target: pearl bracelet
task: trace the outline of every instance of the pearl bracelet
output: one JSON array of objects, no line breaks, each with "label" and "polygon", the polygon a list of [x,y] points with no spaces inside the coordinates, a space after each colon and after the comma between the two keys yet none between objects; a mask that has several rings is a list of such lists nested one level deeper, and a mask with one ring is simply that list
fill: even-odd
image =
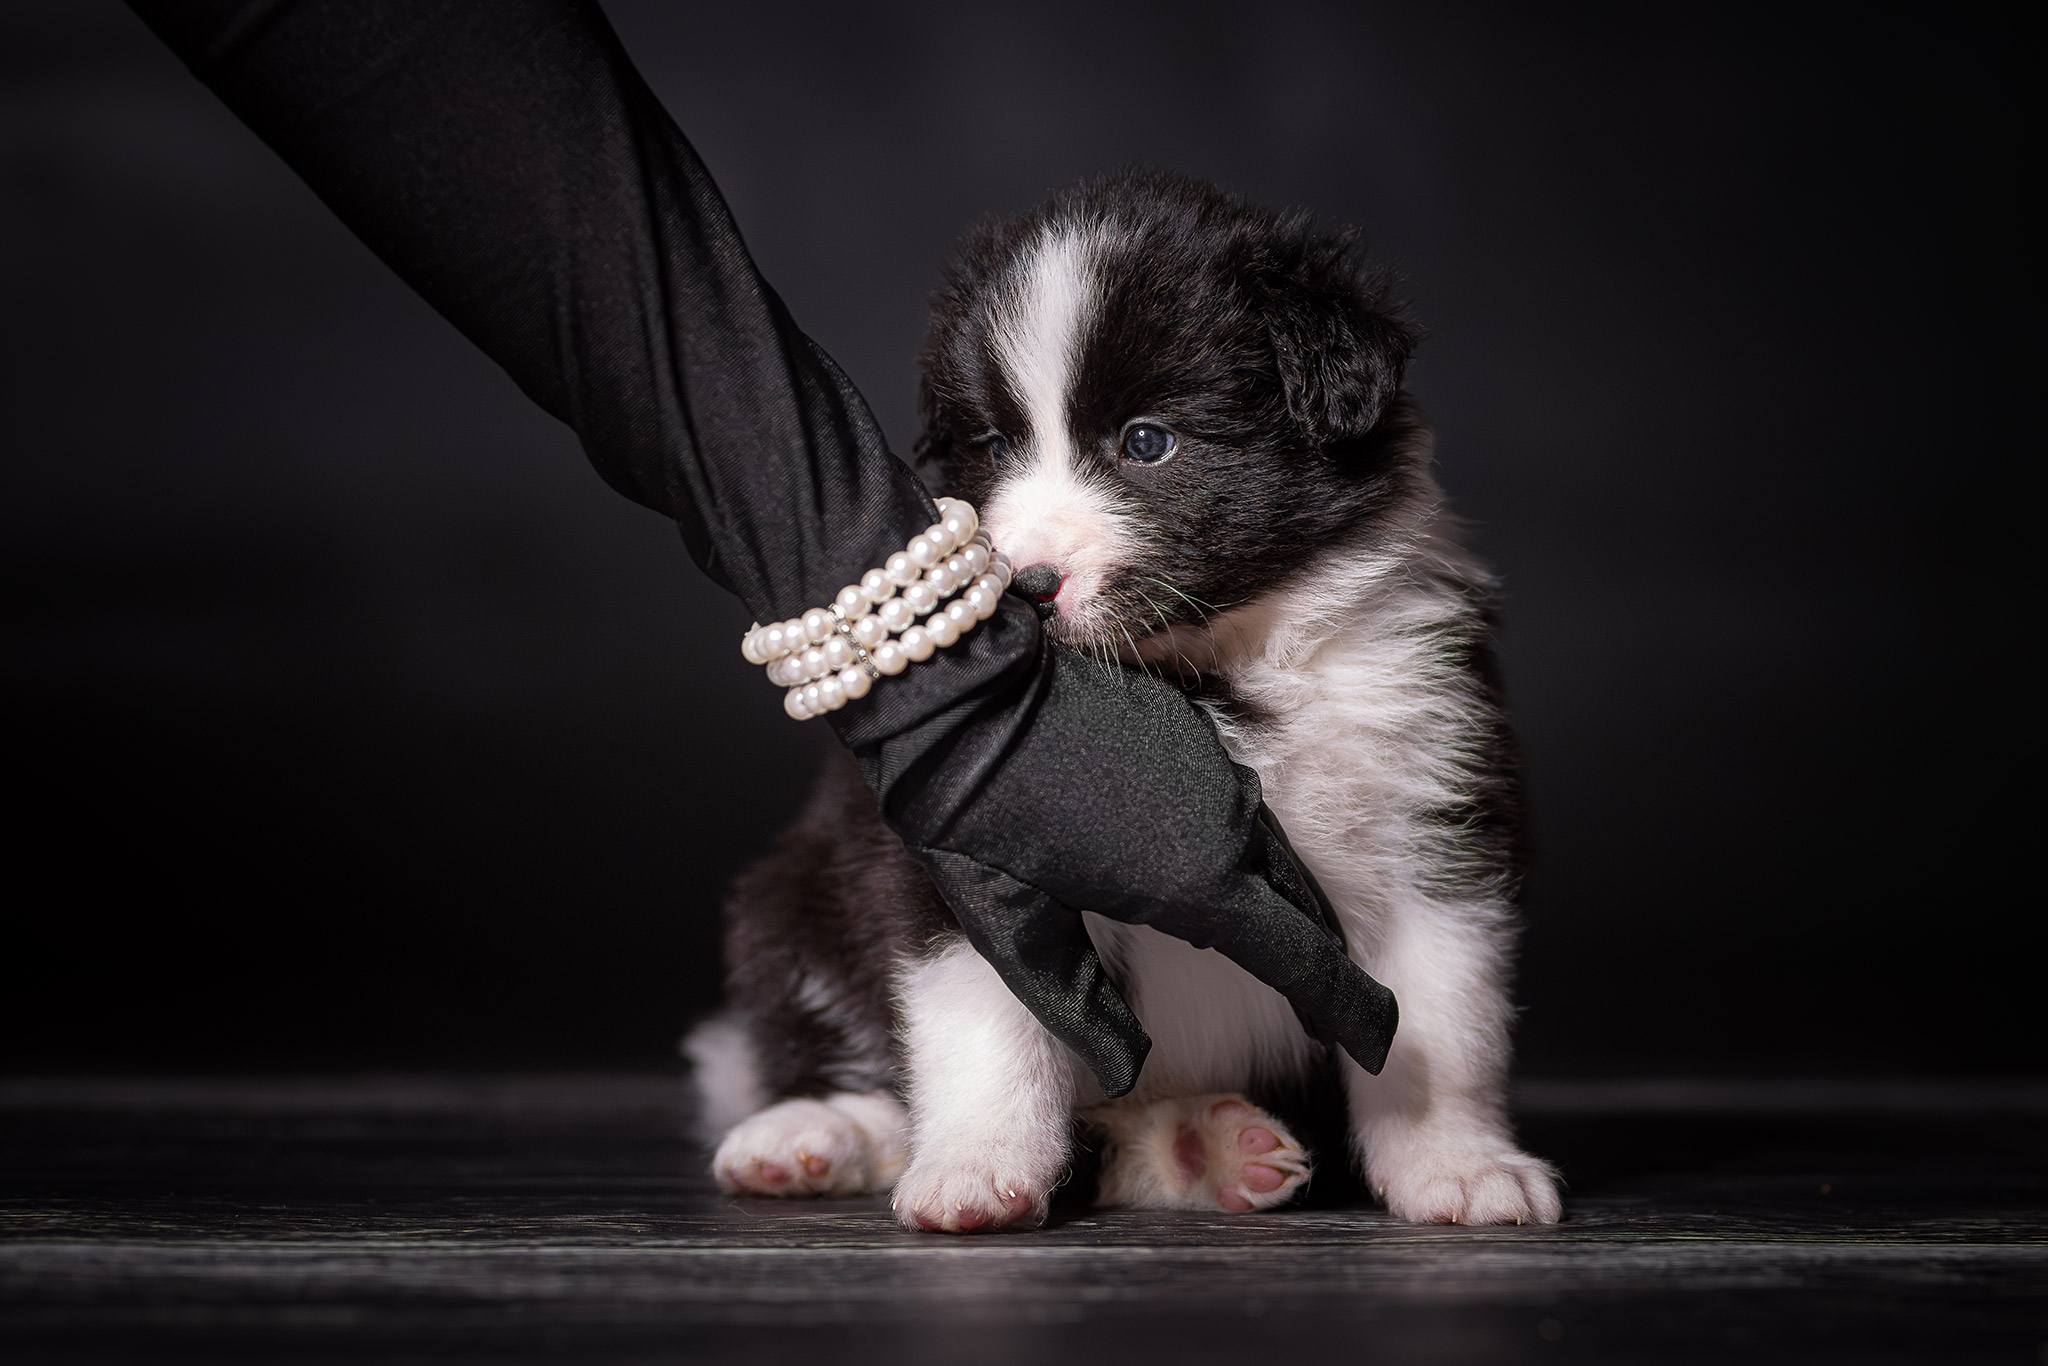
[{"label": "pearl bracelet", "polygon": [[940,520],[912,539],[904,549],[839,592],[830,606],[810,609],[797,618],[764,626],[756,622],[743,638],[740,650],[749,663],[766,666],[768,681],[785,688],[784,710],[799,721],[835,710],[868,693],[874,680],[930,658],[935,649],[950,645],[994,613],[1013,573],[1008,559],[992,547],[971,505],[957,499],[939,498]]}]

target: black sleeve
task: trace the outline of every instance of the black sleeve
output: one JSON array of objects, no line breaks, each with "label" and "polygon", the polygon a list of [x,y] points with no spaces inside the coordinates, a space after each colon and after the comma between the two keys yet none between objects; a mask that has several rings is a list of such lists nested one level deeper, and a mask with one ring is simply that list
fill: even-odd
[{"label": "black sleeve", "polygon": [[[892,455],[864,401],[828,356],[799,330],[754,265],[704,165],[637,74],[596,3],[568,0],[131,0],[140,17],[402,278],[504,368],[531,398],[575,430],[596,469],[619,493],[678,521],[693,559],[766,622],[822,604],[936,518],[916,475]],[[1016,603],[951,649],[832,718],[850,744],[896,735],[1025,662],[1036,649],[1036,618]]]},{"label": "black sleeve", "polygon": [[[705,168],[639,78],[592,0],[130,0],[147,23],[403,278],[577,434],[598,471],[620,492],[677,520],[695,559],[765,622],[825,603],[933,520],[936,510],[912,473],[888,453],[872,416],[844,376],[796,326],[756,270]],[[1381,1067],[1397,1020],[1392,994],[1349,961],[1311,879],[1302,877],[1260,798],[1255,774],[1231,764],[1211,723],[1175,689],[1096,668],[1046,644],[1030,605],[1006,593],[996,614],[959,642],[831,715],[877,793],[883,817],[921,859],[994,969],[1115,1095],[1133,1085],[1150,1042],[1105,973],[1079,915],[1090,910],[1216,947],[1290,998],[1312,1032],[1340,1042],[1368,1070]]]}]

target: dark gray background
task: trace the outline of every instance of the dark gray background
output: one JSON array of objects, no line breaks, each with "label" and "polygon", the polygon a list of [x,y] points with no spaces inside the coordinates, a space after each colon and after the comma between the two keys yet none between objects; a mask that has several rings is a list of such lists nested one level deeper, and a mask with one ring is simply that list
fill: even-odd
[{"label": "dark gray background", "polygon": [[[1915,13],[1341,5],[696,5],[622,0],[610,7],[630,49],[721,181],[766,272],[908,448],[923,305],[948,246],[972,219],[1129,160],[1165,164],[1362,227],[1403,271],[1431,336],[1411,380],[1439,429],[1442,475],[1506,582],[1505,666],[1529,759],[1538,859],[1521,991],[1530,1071],[2036,1069],[2033,692],[2019,668],[2037,599],[2018,471],[2037,457],[2038,298],[2018,32],[1947,7]],[[6,558],[9,839],[4,1061],[17,1070],[653,1062],[716,994],[716,906],[723,882],[793,808],[829,735],[793,724],[733,648],[742,614],[695,575],[670,527],[605,490],[569,439],[378,264],[111,0],[11,0],[0,12],[0,553]]]}]

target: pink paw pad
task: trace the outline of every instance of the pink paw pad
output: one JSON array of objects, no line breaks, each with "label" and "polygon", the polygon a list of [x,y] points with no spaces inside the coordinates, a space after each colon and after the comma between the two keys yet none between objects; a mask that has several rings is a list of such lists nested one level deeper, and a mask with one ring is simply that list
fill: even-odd
[{"label": "pink paw pad", "polygon": [[1216,1102],[1195,1122],[1181,1124],[1176,1133],[1173,1151],[1177,1168],[1188,1186],[1205,1185],[1212,1189],[1217,1207],[1234,1213],[1273,1207],[1291,1197],[1309,1175],[1307,1157],[1276,1122],[1248,1102],[1232,1098]]}]

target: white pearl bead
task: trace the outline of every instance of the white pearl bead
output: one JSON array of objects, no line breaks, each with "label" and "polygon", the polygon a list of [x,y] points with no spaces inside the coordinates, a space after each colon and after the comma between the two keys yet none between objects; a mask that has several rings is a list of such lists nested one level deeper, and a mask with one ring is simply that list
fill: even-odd
[{"label": "white pearl bead", "polygon": [[922,567],[915,562],[907,552],[900,551],[891,555],[885,563],[882,571],[889,582],[899,586],[906,585],[917,580]]},{"label": "white pearl bead", "polygon": [[792,687],[785,693],[784,706],[786,713],[794,719],[801,720],[809,718],[811,714],[803,701],[802,688]]},{"label": "white pearl bead", "polygon": [[1006,586],[999,576],[993,571],[980,577],[974,586],[979,587],[992,594],[1000,595]]},{"label": "white pearl bead", "polygon": [[902,673],[910,662],[897,641],[892,640],[882,644],[872,653],[872,661],[879,672],[885,675],[896,675]]},{"label": "white pearl bead", "polygon": [[942,515],[940,520],[927,527],[923,533],[924,537],[936,547],[942,559],[956,548],[958,543],[947,529]]},{"label": "white pearl bead", "polygon": [[789,652],[785,638],[782,624],[778,622],[769,625],[762,630],[764,652],[770,660],[781,658]]},{"label": "white pearl bead", "polygon": [[772,662],[766,667],[766,677],[772,684],[785,687],[789,686],[795,681],[788,676],[788,661],[786,657]]},{"label": "white pearl bead", "polygon": [[871,688],[873,680],[864,669],[857,667],[849,667],[838,674],[838,681],[847,700],[857,700],[867,695]]},{"label": "white pearl bead", "polygon": [[1007,588],[1012,581],[1014,572],[1009,560],[999,553],[991,557],[991,564],[987,574],[994,577],[1002,588]]},{"label": "white pearl bead", "polygon": [[915,611],[904,596],[891,599],[882,605],[877,614],[885,626],[892,632],[899,632],[913,624],[915,619]]},{"label": "white pearl bead", "polygon": [[945,564],[936,564],[925,573],[923,582],[928,585],[942,598],[960,586]]},{"label": "white pearl bead", "polygon": [[970,506],[961,504],[943,514],[941,524],[953,545],[957,546],[969,543],[978,527],[978,516]]},{"label": "white pearl bead", "polygon": [[986,547],[979,544],[969,544],[956,558],[964,561],[971,575],[978,575],[988,569],[990,561],[990,552]]},{"label": "white pearl bead", "polygon": [[955,508],[966,505],[961,500],[948,496],[940,496],[933,500],[942,517]]},{"label": "white pearl bead", "polygon": [[826,670],[827,663],[825,654],[821,648],[814,646],[805,650],[801,657],[803,676],[806,680],[819,678]]},{"label": "white pearl bead", "polygon": [[901,648],[911,660],[919,662],[929,659],[937,646],[927,631],[922,627],[913,627],[903,633],[900,642]]},{"label": "white pearl bead", "polygon": [[785,642],[791,654],[800,653],[807,643],[804,625],[801,619],[791,619],[782,623]]},{"label": "white pearl bead", "polygon": [[814,608],[807,611],[802,618],[803,629],[807,639],[814,643],[823,641],[834,629],[835,621],[830,612],[822,608]]},{"label": "white pearl bead", "polygon": [[946,613],[935,613],[923,624],[922,628],[939,647],[950,646],[958,640],[960,633],[959,627]]},{"label": "white pearl bead", "polygon": [[871,649],[887,638],[890,630],[881,616],[870,614],[855,622],[853,628],[854,639],[863,646]]},{"label": "white pearl bead", "polygon": [[992,615],[996,607],[998,595],[987,590],[980,582],[971,587],[964,596],[964,601],[974,610],[977,620],[983,620]]},{"label": "white pearl bead", "polygon": [[911,539],[904,552],[920,570],[927,568],[938,561],[945,550],[923,533]]},{"label": "white pearl bead", "polygon": [[836,674],[827,676],[817,684],[822,706],[828,711],[836,710],[843,706],[846,700],[843,688]]},{"label": "white pearl bead", "polygon": [[767,661],[759,650],[758,641],[759,627],[755,626],[744,634],[740,648],[743,658],[751,665],[764,665]]},{"label": "white pearl bead", "polygon": [[949,603],[942,615],[954,624],[957,629],[963,632],[968,629],[979,619],[974,610],[964,599],[956,599]]},{"label": "white pearl bead", "polygon": [[804,703],[812,715],[820,714],[825,710],[820,685],[814,682],[805,685],[801,690]]},{"label": "white pearl bead", "polygon": [[864,598],[871,603],[878,603],[885,600],[894,594],[895,586],[881,569],[871,569],[862,575],[859,587]]},{"label": "white pearl bead", "polygon": [[834,599],[834,603],[845,617],[849,619],[855,618],[869,610],[869,604],[860,587],[856,585],[850,585],[841,589]]},{"label": "white pearl bead", "polygon": [[938,603],[940,599],[938,590],[928,581],[922,580],[907,587],[902,594],[902,600],[909,605],[914,612],[920,616],[930,612]]},{"label": "white pearl bead", "polygon": [[826,664],[834,671],[842,669],[853,663],[855,657],[853,646],[849,639],[842,635],[836,634],[825,642],[822,648]]}]

